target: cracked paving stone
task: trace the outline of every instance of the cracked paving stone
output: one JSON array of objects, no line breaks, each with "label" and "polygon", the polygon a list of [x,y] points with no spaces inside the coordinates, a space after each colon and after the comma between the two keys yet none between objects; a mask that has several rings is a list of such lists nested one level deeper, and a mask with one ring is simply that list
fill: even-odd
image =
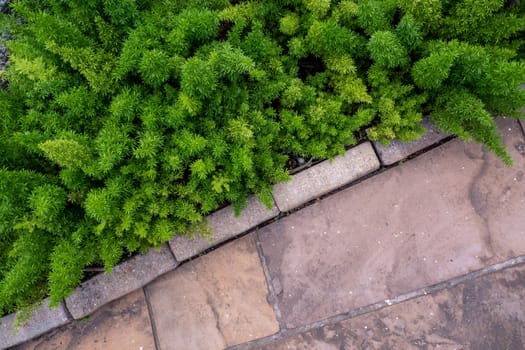
[{"label": "cracked paving stone", "polygon": [[160,278],[147,287],[147,291],[157,332],[160,348],[164,350],[173,349],[211,350],[220,349],[270,335],[280,331],[272,308],[267,301],[268,290],[253,237],[249,235],[224,246],[206,255],[189,262]]},{"label": "cracked paving stone", "polygon": [[278,291],[277,302],[286,327],[293,328],[346,312],[469,272],[525,253],[525,155],[520,150],[525,141],[517,120],[508,118],[502,118],[497,121],[505,143],[514,160],[514,167],[506,167],[500,160],[477,144],[453,140],[420,156],[329,197],[261,229],[258,234],[274,291]]},{"label": "cracked paving stone", "polygon": [[154,340],[145,298],[141,288],[103,307],[84,320],[77,320],[33,340],[12,349],[15,350],[105,350],[109,349],[130,350],[155,350]]},{"label": "cracked paving stone", "polygon": [[520,350],[525,348],[525,264],[465,282],[454,287],[414,299],[367,314],[319,328],[257,348],[263,350],[301,350],[312,349],[335,350],[373,350],[392,349],[415,350],[423,349],[460,350],[481,350],[504,349]]}]

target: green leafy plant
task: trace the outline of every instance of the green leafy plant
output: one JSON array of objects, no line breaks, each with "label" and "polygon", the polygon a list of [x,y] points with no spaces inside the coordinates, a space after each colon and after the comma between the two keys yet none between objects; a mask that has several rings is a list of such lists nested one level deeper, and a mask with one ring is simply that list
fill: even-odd
[{"label": "green leafy plant", "polygon": [[360,0],[293,0],[243,1],[209,0],[156,1],[140,0],[17,0],[12,3],[13,12],[2,17],[2,26],[13,38],[3,43],[10,51],[10,63],[1,76],[7,86],[0,90],[0,105],[3,115],[0,121],[0,314],[23,308],[48,294],[55,305],[81,282],[85,266],[102,265],[109,271],[125,252],[142,251],[167,241],[175,234],[188,234],[202,225],[206,215],[226,203],[232,203],[239,212],[252,192],[270,205],[272,184],[289,178],[285,165],[289,155],[327,159],[343,152],[346,145],[356,144],[356,133],[368,126],[370,138],[387,142],[391,139],[415,140],[423,131],[419,121],[427,114],[443,129],[467,140],[476,139],[509,163],[510,159],[495,128],[493,115],[517,116],[525,101],[525,91],[518,88],[525,80],[525,2],[496,0]]}]

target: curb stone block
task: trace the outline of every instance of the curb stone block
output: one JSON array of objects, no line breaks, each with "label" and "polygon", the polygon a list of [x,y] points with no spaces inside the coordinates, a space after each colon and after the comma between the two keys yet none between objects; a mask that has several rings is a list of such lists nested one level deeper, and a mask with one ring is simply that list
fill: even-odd
[{"label": "curb stone block", "polygon": [[380,164],[370,142],[366,142],[350,149],[342,156],[337,156],[331,161],[324,161],[293,176],[291,181],[286,183],[281,183],[274,186],[273,196],[279,209],[284,212],[288,211],[337,188],[353,181],[379,168]]},{"label": "curb stone block", "polygon": [[391,141],[388,146],[383,145],[381,142],[375,141],[373,143],[382,164],[386,166],[391,165],[415,153],[440,141],[449,136],[449,134],[445,134],[440,131],[428,117],[425,117],[421,123],[426,132],[421,138],[410,143],[406,143],[395,140]]},{"label": "curb stone block", "polygon": [[13,328],[13,323],[15,320],[16,314],[10,314],[0,319],[0,349],[5,349],[22,343],[47,332],[53,329],[66,324],[70,321],[62,303],[57,308],[49,308],[49,299],[45,299],[43,303],[32,315],[30,320],[18,329]]},{"label": "curb stone block", "polygon": [[209,248],[218,244],[232,237],[234,237],[278,215],[279,211],[273,202],[272,209],[268,210],[255,196],[251,196],[248,200],[248,206],[240,213],[239,217],[235,217],[234,213],[233,206],[228,206],[213,213],[208,216],[208,224],[212,231],[212,240],[197,237],[193,238],[177,235],[169,243],[169,244],[176,258],[179,262],[195,256]]},{"label": "curb stone block", "polygon": [[157,277],[175,268],[177,263],[171,254],[167,245],[162,245],[160,252],[152,248],[147,254],[140,254],[127,261],[114,267],[112,273],[104,273],[97,275],[84,283],[75,290],[73,294],[68,297],[65,302],[68,309],[75,319],[79,319],[92,313],[99,308],[110,302],[119,298],[147,284]]}]

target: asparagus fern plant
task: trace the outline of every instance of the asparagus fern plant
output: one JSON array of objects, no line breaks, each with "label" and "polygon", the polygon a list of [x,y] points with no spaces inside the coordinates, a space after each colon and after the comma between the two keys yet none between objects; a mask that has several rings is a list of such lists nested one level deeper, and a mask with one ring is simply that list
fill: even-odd
[{"label": "asparagus fern plant", "polygon": [[1,76],[5,84],[0,94],[0,314],[11,312],[49,294],[54,305],[73,291],[83,277],[83,269],[90,264],[103,264],[109,271],[125,252],[142,251],[200,224],[205,216],[227,201],[241,211],[249,194],[255,193],[269,205],[272,184],[289,178],[285,166],[289,154],[327,159],[344,152],[344,146],[356,143],[355,133],[369,126],[371,139],[413,141],[423,132],[419,121],[427,113],[441,128],[468,140],[476,139],[509,163],[510,159],[497,132],[493,117],[500,114],[517,116],[525,101],[525,91],[518,88],[525,80],[525,2],[497,0],[279,0],[255,1],[201,0],[13,0],[11,13],[2,16],[2,30],[13,38],[2,43],[8,47],[10,63]]}]

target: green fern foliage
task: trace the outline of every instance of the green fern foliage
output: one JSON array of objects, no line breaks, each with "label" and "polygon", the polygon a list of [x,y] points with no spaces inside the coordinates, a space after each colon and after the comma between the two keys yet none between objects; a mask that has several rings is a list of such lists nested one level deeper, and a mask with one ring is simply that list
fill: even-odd
[{"label": "green fern foliage", "polygon": [[159,245],[177,234],[191,234],[195,227],[202,227],[205,216],[228,202],[239,212],[251,193],[270,205],[272,184],[290,178],[285,167],[289,156],[330,158],[344,152],[344,146],[356,144],[358,132],[368,127],[370,139],[388,142],[392,139],[414,141],[423,131],[420,121],[427,114],[443,129],[465,139],[479,141],[510,164],[511,159],[502,144],[492,117],[501,114],[518,117],[525,102],[525,92],[518,87],[525,82],[525,1],[479,0],[278,0],[256,1],[196,0],[165,1],[133,0],[13,0],[11,14],[3,15],[1,28],[14,38],[3,42],[9,49],[9,65],[1,74],[0,104],[3,114],[0,120],[0,315],[22,308],[48,294],[55,305],[81,282],[86,265],[104,266],[108,271],[126,254]]}]

